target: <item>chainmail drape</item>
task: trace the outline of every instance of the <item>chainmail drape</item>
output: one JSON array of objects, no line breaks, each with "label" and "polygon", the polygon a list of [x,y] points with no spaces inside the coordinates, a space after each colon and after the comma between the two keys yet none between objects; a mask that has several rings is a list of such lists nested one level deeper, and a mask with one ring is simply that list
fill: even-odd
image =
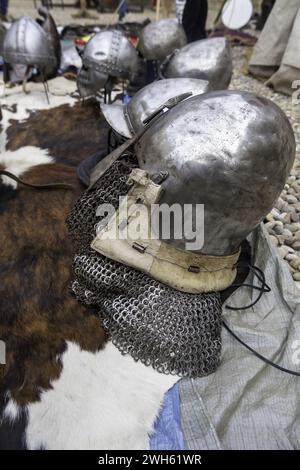
[{"label": "chainmail drape", "polygon": [[133,358],[153,367],[160,372],[195,377],[207,375],[215,371],[219,362],[221,350],[221,303],[219,293],[201,294],[187,294],[171,288],[149,277],[143,273],[101,255],[90,248],[90,244],[96,233],[95,227],[101,219],[96,216],[96,210],[100,203],[109,203],[118,208],[119,196],[124,196],[128,193],[127,179],[133,167],[138,166],[133,156],[129,156],[116,162],[100,179],[91,191],[86,191],[75,205],[66,222],[75,246],[76,253],[74,261],[74,279],[72,285],[72,290],[78,300],[86,305],[95,306],[99,309],[99,316],[113,343],[124,353],[129,353]]}]

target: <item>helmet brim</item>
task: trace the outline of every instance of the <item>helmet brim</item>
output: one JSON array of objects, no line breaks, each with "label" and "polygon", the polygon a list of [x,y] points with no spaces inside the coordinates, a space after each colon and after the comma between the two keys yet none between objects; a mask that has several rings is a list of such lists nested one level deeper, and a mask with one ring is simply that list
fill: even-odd
[{"label": "helmet brim", "polygon": [[129,128],[124,115],[124,109],[122,105],[110,105],[102,104],[101,109],[105,118],[108,123],[113,129],[115,131],[122,136],[126,138],[130,138],[133,136],[129,129]]}]

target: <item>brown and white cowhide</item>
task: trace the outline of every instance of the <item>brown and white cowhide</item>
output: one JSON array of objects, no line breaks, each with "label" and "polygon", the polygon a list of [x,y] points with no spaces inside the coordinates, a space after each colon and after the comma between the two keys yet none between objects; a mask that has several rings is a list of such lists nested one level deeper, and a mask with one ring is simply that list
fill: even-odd
[{"label": "brown and white cowhide", "polygon": [[165,376],[135,361],[129,356],[124,356],[109,342],[105,342],[105,334],[95,313],[79,304],[72,296],[68,288],[71,276],[72,250],[65,225],[66,215],[83,189],[76,177],[75,168],[81,160],[106,147],[107,127],[96,103],[88,102],[83,105],[77,99],[74,83],[58,77],[50,82],[50,106],[46,100],[40,84],[30,84],[31,93],[25,96],[19,88],[10,89],[6,97],[1,99],[3,118],[1,124],[0,147],[0,168],[5,169],[32,183],[66,182],[74,185],[74,190],[58,189],[36,190],[20,186],[3,176],[0,185],[0,339],[6,343],[6,365],[0,365],[0,449],[145,449],[149,447],[148,435],[151,431],[165,393],[178,378]]}]

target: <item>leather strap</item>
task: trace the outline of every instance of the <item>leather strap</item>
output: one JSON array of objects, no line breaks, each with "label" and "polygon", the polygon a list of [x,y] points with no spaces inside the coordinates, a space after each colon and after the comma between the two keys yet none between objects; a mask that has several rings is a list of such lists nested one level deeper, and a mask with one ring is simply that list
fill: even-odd
[{"label": "leather strap", "polygon": [[0,175],[6,176],[19,184],[35,189],[70,189],[74,190],[74,186],[70,184],[64,183],[53,183],[37,184],[29,183],[21,179],[15,175],[5,170],[0,170]]},{"label": "leather strap", "polygon": [[[92,189],[95,184],[104,173],[111,167],[113,163],[117,160],[131,147],[140,139],[149,128],[167,112],[174,107],[179,103],[185,99],[192,95],[192,92],[187,92],[172,98],[167,101],[161,106],[150,116],[144,121],[145,127],[136,135],[130,139],[125,142],[114,150],[106,157],[97,164],[94,168],[91,173],[89,190]],[[167,110],[164,112],[165,107]]]}]

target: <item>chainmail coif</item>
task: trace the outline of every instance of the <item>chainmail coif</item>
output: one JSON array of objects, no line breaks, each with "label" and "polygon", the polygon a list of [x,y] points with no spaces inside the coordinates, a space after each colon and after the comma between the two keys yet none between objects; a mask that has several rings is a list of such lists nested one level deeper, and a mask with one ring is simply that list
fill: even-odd
[{"label": "chainmail coif", "polygon": [[153,367],[160,372],[192,377],[205,376],[215,371],[219,363],[221,350],[221,302],[219,293],[199,294],[190,294],[178,291],[149,277],[143,273],[99,254],[90,248],[90,244],[96,234],[95,227],[102,218],[96,216],[96,210],[100,203],[109,203],[118,208],[119,196],[125,196],[128,191],[127,180],[132,168],[138,166],[132,157],[128,157],[113,164],[90,191],[86,191],[75,205],[67,220],[67,224],[76,249],[74,264],[74,280],[71,288],[78,300],[88,306],[96,306],[99,310],[99,316],[112,341],[122,353],[129,353],[133,358]]}]

